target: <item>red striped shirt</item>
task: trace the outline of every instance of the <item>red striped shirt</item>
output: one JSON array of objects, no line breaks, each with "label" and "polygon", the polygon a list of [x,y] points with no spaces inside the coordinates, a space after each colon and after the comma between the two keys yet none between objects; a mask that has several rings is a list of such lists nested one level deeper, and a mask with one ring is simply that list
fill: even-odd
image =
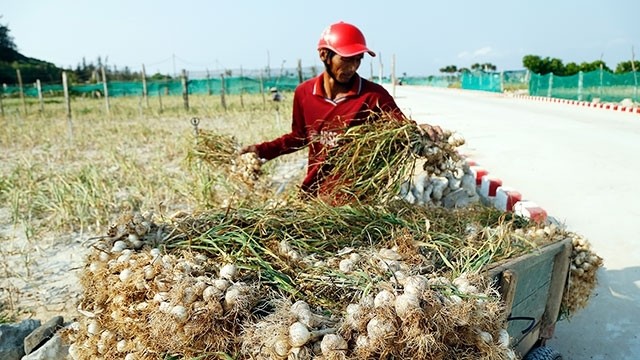
[{"label": "red striped shirt", "polygon": [[317,77],[304,82],[296,88],[293,99],[292,128],[291,132],[271,141],[260,143],[257,147],[259,157],[269,160],[281,155],[297,151],[305,146],[309,146],[307,174],[302,184],[302,189],[312,194],[324,193],[322,177],[320,172],[324,159],[323,146],[333,146],[332,140],[347,127],[360,124],[371,115],[372,111],[376,113],[392,113],[399,117],[404,117],[391,95],[380,85],[362,78],[357,75],[352,87],[346,96],[333,100],[326,97],[323,85],[323,74]]}]

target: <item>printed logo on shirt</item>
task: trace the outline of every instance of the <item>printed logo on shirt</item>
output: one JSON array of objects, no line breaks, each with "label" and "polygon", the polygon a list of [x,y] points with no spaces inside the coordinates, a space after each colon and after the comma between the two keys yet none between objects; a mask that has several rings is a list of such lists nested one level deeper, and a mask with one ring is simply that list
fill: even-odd
[{"label": "printed logo on shirt", "polygon": [[334,147],[338,145],[338,141],[337,139],[338,133],[333,131],[321,130],[319,133],[315,130],[310,130],[309,133],[311,140],[322,145],[323,147],[328,148]]},{"label": "printed logo on shirt", "polygon": [[321,130],[319,137],[319,141],[323,146],[331,148],[337,146],[337,138],[338,134],[337,132]]}]

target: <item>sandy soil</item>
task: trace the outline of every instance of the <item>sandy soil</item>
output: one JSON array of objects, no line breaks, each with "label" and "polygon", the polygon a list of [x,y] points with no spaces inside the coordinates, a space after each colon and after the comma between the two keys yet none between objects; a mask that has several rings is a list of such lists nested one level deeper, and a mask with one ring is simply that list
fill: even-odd
[{"label": "sandy soil", "polygon": [[2,267],[0,271],[0,301],[9,313],[17,313],[19,320],[29,318],[39,319],[44,322],[57,315],[63,315],[66,322],[76,316],[76,304],[81,292],[78,276],[84,265],[85,257],[90,248],[85,244],[92,234],[71,234],[60,236],[47,235],[39,241],[27,239],[25,226],[12,224],[9,208],[0,208],[0,255],[2,259]]}]

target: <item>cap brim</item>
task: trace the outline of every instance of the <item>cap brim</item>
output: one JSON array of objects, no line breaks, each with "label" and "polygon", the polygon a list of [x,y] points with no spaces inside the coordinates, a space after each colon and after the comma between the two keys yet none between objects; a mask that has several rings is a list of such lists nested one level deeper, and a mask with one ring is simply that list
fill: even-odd
[{"label": "cap brim", "polygon": [[361,45],[351,45],[353,46],[349,46],[343,47],[339,49],[335,49],[335,52],[339,55],[345,57],[349,57],[359,55],[364,53],[368,53],[370,56],[374,57],[376,56],[375,52],[374,52],[366,47]]}]

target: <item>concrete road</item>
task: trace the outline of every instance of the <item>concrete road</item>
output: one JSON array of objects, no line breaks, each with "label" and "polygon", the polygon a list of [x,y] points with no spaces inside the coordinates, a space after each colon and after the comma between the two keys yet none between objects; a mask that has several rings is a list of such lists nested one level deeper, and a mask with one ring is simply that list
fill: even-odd
[{"label": "concrete road", "polygon": [[564,104],[548,103],[490,93],[408,86],[398,86],[395,90],[396,101],[406,114],[419,123],[428,123],[459,132],[468,142],[460,149],[505,184],[521,192],[524,199],[536,202],[552,216],[565,224],[569,230],[581,234],[590,241],[595,252],[604,258],[604,267],[599,273],[599,284],[589,306],[567,321],[558,322],[553,339],[547,343],[571,360],[593,359],[638,360],[640,356],[640,115]]}]

